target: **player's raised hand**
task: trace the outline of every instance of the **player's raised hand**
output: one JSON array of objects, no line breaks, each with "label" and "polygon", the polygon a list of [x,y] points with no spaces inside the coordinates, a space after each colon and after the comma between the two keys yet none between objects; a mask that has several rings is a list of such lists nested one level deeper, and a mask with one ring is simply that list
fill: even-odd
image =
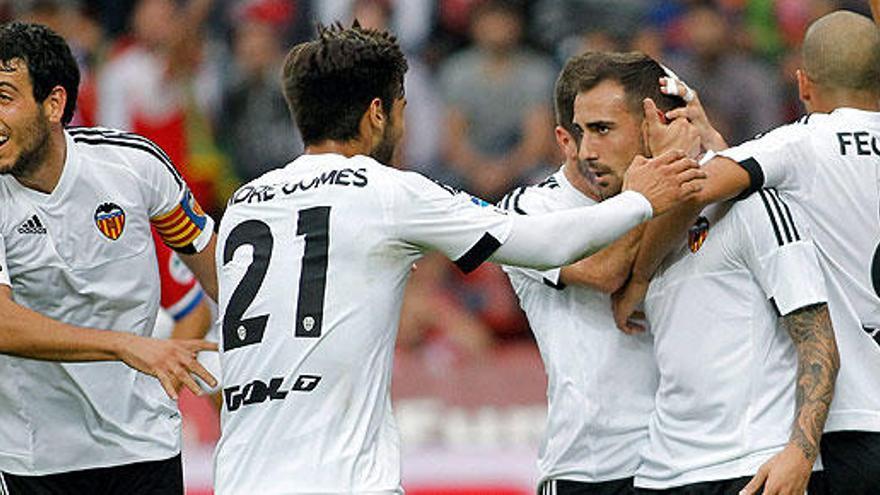
[{"label": "player's raised hand", "polygon": [[793,444],[789,443],[783,450],[774,456],[761,466],[758,472],[744,488],[740,491],[738,495],[753,495],[759,493],[766,495],[803,495],[807,488],[813,465],[813,461],[808,460],[802,451]]},{"label": "player's raised hand", "polygon": [[683,151],[689,158],[696,158],[701,150],[700,132],[688,119],[676,119],[667,123],[663,112],[658,109],[652,99],[646,97],[643,101],[645,128],[645,141],[651,155],[655,157],[666,152],[673,150]]},{"label": "player's raised hand", "polygon": [[663,76],[660,80],[660,91],[665,94],[681,96],[687,102],[686,106],[673,109],[665,114],[666,120],[670,122],[680,119],[690,122],[697,131],[703,148],[707,150],[717,151],[728,148],[727,144],[721,135],[712,125],[702,105],[697,92],[680,80]]},{"label": "player's raised hand", "polygon": [[624,176],[623,189],[639,192],[648,199],[653,208],[655,216],[660,215],[676,205],[691,198],[701,190],[706,174],[693,159],[686,157],[684,152],[677,150],[672,150],[649,160],[641,156],[636,156]]},{"label": "player's raised hand", "polygon": [[197,375],[211,387],[215,387],[218,381],[197,361],[197,354],[201,351],[217,351],[217,344],[201,340],[163,340],[124,334],[126,341],[119,352],[120,359],[132,368],[155,377],[159,380],[166,392],[172,400],[177,400],[179,390],[184,386],[188,388],[195,394],[201,393],[201,389],[193,378],[193,374]]}]

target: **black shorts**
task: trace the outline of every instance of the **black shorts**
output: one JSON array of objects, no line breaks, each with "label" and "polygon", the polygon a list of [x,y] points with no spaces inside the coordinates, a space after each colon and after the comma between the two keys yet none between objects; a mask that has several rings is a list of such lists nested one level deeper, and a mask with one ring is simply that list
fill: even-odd
[{"label": "black shorts", "polygon": [[841,431],[823,434],[820,449],[830,494],[835,495],[871,495],[880,493],[880,433],[874,432]]},{"label": "black shorts", "polygon": [[[656,490],[639,488],[635,492],[640,495],[736,495],[748,484],[752,477],[746,477],[724,480],[704,482],[668,489]],[[822,472],[814,472],[811,477],[808,487],[808,495],[827,495],[825,488],[825,480]],[[758,494],[763,493],[760,490]]]},{"label": "black shorts", "polygon": [[623,479],[592,483],[566,480],[547,480],[539,485],[537,495],[631,495],[635,494],[633,483],[633,477]]},{"label": "black shorts", "polygon": [[142,462],[117,466],[68,472],[42,476],[21,476],[0,472],[0,495],[180,495],[184,495],[182,463],[180,454],[167,460]]}]

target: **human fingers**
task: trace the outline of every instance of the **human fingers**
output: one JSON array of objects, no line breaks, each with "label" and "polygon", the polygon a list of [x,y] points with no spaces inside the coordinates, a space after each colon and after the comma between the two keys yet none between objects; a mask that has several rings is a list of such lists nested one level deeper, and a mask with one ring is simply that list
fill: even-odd
[{"label": "human fingers", "polygon": [[203,351],[218,351],[218,344],[215,342],[211,342],[199,339],[190,339],[186,340],[177,341],[181,344],[188,350],[195,353]]},{"label": "human fingers", "polygon": [[668,78],[660,78],[665,80],[661,82],[661,92],[668,95],[680,96],[685,102],[690,103],[696,96],[696,92],[685,83],[679,79],[666,77]]},{"label": "human fingers", "polygon": [[195,395],[199,395],[202,393],[202,389],[192,377],[189,373],[185,372],[178,375],[179,383],[187,388]]},{"label": "human fingers", "polygon": [[759,470],[746,486],[739,492],[739,495],[753,495],[757,493],[764,484],[769,474],[769,469],[765,463]]},{"label": "human fingers", "polygon": [[682,159],[686,158],[686,154],[683,150],[677,149],[670,149],[657,156],[652,159],[656,165],[660,166],[665,165],[671,164]]},{"label": "human fingers", "polygon": [[681,157],[669,163],[664,165],[670,169],[674,174],[680,174],[689,170],[697,170],[702,173],[701,177],[705,177],[705,172],[700,169],[698,161],[687,157]]},{"label": "human fingers", "polygon": [[204,381],[208,386],[212,388],[216,387],[218,382],[216,378],[197,360],[193,359],[191,363],[189,363],[188,368],[189,373],[193,373]]},{"label": "human fingers", "polygon": [[174,401],[178,400],[178,395],[172,379],[167,373],[160,371],[155,374],[155,376],[159,381],[168,396]]},{"label": "human fingers", "polygon": [[660,112],[651,98],[644,98],[643,103],[644,117],[648,127],[649,133],[654,132],[659,132],[664,124],[662,120],[663,112]]},{"label": "human fingers", "polygon": [[678,119],[692,120],[690,108],[686,107],[678,107],[666,112],[665,116],[668,121],[673,122]]}]

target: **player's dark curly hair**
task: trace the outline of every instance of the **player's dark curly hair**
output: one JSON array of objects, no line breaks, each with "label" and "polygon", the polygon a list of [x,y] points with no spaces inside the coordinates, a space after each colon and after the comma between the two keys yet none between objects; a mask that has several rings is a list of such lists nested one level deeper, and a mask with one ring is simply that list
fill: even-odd
[{"label": "player's dark curly hair", "polygon": [[66,90],[67,98],[61,123],[66,126],[72,118],[75,110],[80,80],[80,71],[68,45],[62,37],[43,25],[19,22],[10,22],[0,26],[0,71],[10,72],[15,70],[14,62],[21,59],[27,66],[35,100],[41,104],[56,86],[61,86]]},{"label": "player's dark curly hair", "polygon": [[[577,93],[589,91],[606,80],[618,81],[623,87],[630,111],[636,115],[643,115],[642,99],[651,97],[659,110],[666,112],[675,108],[686,106],[686,102],[680,96],[663,94],[660,90],[659,78],[668,76],[662,66],[651,57],[641,52],[587,52],[572,58],[567,64],[557,83],[557,106],[564,103],[560,98],[571,97],[568,107],[572,107]],[[570,122],[572,114],[556,116]],[[568,112],[573,112],[573,108],[567,108]],[[560,83],[563,87],[560,93]],[[576,91],[569,93],[572,88]],[[556,110],[561,115],[561,110]]]},{"label": "player's dark curly hair", "polygon": [[283,70],[283,86],[285,98],[306,145],[327,140],[347,141],[358,137],[360,120],[374,98],[380,99],[384,110],[390,115],[392,105],[395,99],[403,97],[403,81],[408,65],[395,37],[387,32],[362,28],[356,23],[347,29],[338,24],[318,27],[318,34],[315,40],[299,44],[288,53]]}]

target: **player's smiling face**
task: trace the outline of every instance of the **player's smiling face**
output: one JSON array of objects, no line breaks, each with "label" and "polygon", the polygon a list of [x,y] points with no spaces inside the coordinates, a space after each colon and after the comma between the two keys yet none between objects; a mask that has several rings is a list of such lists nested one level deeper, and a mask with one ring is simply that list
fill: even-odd
[{"label": "player's smiling face", "polygon": [[624,90],[621,84],[613,80],[605,80],[590,90],[578,93],[574,103],[574,121],[575,127],[581,135],[578,155],[581,167],[585,167],[586,176],[596,187],[603,199],[618,194],[621,190],[624,174],[635,156],[644,152],[641,130],[641,120],[630,111]]},{"label": "player's smiling face", "polygon": [[44,158],[48,149],[49,127],[42,105],[34,99],[31,81],[26,64],[18,58],[5,64],[0,64],[0,174],[10,174],[21,177],[29,175],[38,167]]}]

